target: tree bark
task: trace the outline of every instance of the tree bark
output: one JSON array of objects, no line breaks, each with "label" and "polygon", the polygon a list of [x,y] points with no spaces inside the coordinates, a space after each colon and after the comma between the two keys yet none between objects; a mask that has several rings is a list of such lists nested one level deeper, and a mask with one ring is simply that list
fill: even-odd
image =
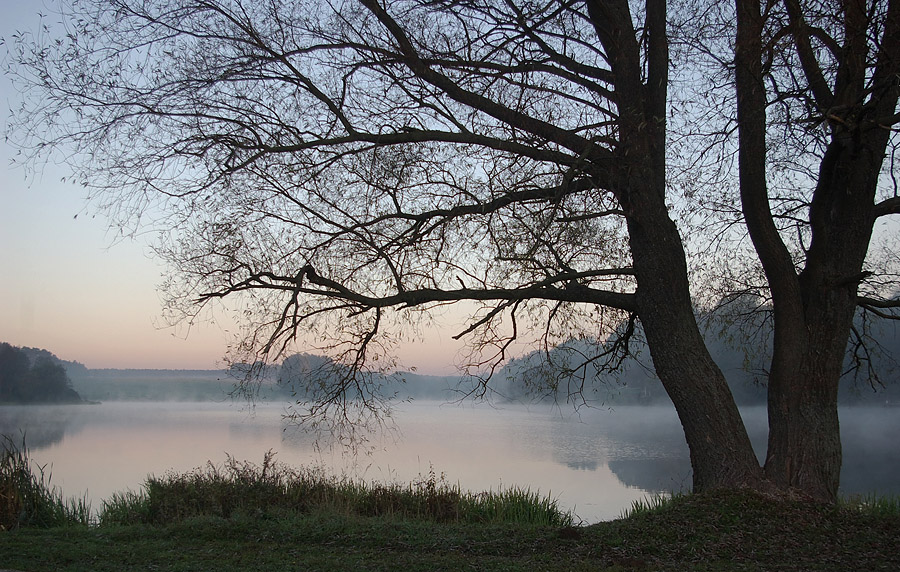
[{"label": "tree bark", "polygon": [[[802,71],[810,84],[810,94],[828,120],[832,135],[821,163],[809,211],[810,242],[802,272],[798,272],[774,222],[769,203],[766,176],[766,94],[762,64],[763,21],[758,0],[736,0],[737,26],[735,72],[739,135],[739,163],[742,207],[749,233],[762,263],[771,292],[774,318],[774,345],[768,387],[769,435],[765,474],[779,488],[797,490],[816,500],[833,502],[837,495],[842,457],[837,402],[839,380],[857,302],[857,292],[875,219],[875,192],[889,134],[874,118],[892,115],[897,105],[897,86],[890,78],[896,73],[900,31],[900,11],[896,2],[892,2],[873,80],[878,89],[866,103],[865,73],[860,66],[866,59],[865,16],[855,4],[844,14],[849,31],[834,87],[827,85],[809,44],[800,4],[786,1],[793,26],[794,43],[802,62]],[[846,111],[845,118],[834,117],[831,106]]]},{"label": "tree bark", "polygon": [[616,195],[625,213],[637,287],[635,294],[638,315],[644,330],[656,372],[676,408],[690,452],[695,492],[718,488],[759,487],[763,480],[762,472],[733,397],[721,371],[711,358],[695,319],[682,239],[666,205],[666,98],[668,79],[668,49],[666,37],[666,8],[663,0],[648,0],[646,20],[648,43],[646,83],[642,82],[639,52],[633,31],[625,31],[631,21],[626,2],[589,4],[601,39],[611,57],[619,105],[619,144],[617,148]]},{"label": "tree bark", "polygon": [[799,325],[805,329],[793,339],[783,334],[775,340],[780,346],[774,356],[769,382],[769,442],[765,468],[767,476],[779,486],[798,490],[817,500],[832,502],[837,498],[842,457],[837,399],[844,358],[857,303],[857,292],[875,219],[874,198],[885,141],[880,133],[874,130],[865,133],[835,133],[820,166],[819,178],[810,210],[812,238],[804,270],[799,276],[801,306],[791,311],[803,315]]},{"label": "tree bark", "polygon": [[693,487],[695,492],[719,488],[760,488],[763,484],[763,475],[737,407],[723,374],[711,358],[696,322],[688,286],[683,247],[675,224],[666,215],[659,213],[656,218],[642,216],[629,222],[634,266],[638,282],[636,296],[639,316],[645,332],[656,372],[675,406],[689,447],[693,472]]},{"label": "tree bark", "polygon": [[[765,471],[766,477],[782,490],[797,490],[814,500],[833,503],[837,496],[842,458],[837,399],[837,392],[841,361],[833,359],[829,350],[824,350],[819,335],[811,335],[807,343],[797,342],[794,354],[800,354],[800,361],[792,364],[774,363],[769,379],[768,406],[769,434]],[[835,354],[843,357],[845,344]],[[832,334],[818,327],[818,334]]]}]

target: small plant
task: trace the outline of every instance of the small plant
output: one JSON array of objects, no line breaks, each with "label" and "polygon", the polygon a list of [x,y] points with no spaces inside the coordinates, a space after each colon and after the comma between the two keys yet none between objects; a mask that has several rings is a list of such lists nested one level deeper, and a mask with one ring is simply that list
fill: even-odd
[{"label": "small plant", "polygon": [[11,438],[4,435],[0,444],[0,507],[0,530],[9,530],[21,527],[38,527],[45,528],[70,525],[88,525],[91,521],[90,505],[85,498],[65,500],[57,489],[50,485],[51,475],[45,472],[45,466],[35,466],[29,458],[24,436],[21,446],[17,446]]},{"label": "small plant", "polygon": [[564,512],[559,509],[557,500],[534,491],[529,488],[509,487],[474,495],[469,492],[461,502],[464,514],[469,515],[467,520],[495,523],[512,523],[542,525],[557,527],[568,527],[573,525],[575,516],[570,512]]},{"label": "small plant", "polygon": [[98,523],[102,526],[110,524],[129,525],[151,522],[151,511],[148,497],[145,493],[128,490],[120,493],[114,493],[111,498],[103,501]]}]

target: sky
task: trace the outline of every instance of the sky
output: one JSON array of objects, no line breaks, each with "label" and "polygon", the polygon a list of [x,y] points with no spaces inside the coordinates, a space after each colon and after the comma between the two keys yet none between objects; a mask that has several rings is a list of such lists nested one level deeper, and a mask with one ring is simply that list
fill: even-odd
[{"label": "sky", "polygon": [[[205,325],[190,332],[164,327],[156,284],[160,282],[162,267],[149,256],[148,237],[118,241],[102,216],[94,216],[94,210],[85,202],[83,189],[60,180],[68,172],[60,166],[48,165],[38,173],[29,174],[22,166],[11,164],[17,150],[4,139],[0,152],[0,340],[19,346],[41,347],[64,359],[78,361],[92,368],[216,368],[225,354],[227,337],[220,327]],[[0,0],[0,35],[6,40],[17,30],[34,30],[39,24],[40,3]],[[0,80],[4,136],[8,130],[9,110],[19,98],[6,73]],[[8,59],[5,44],[0,50],[5,70]]]},{"label": "sky", "polygon": [[[160,261],[151,258],[150,246],[154,237],[142,236],[121,240],[109,228],[108,221],[86,202],[83,188],[60,180],[69,173],[60,165],[46,165],[37,174],[30,174],[22,167],[11,163],[17,152],[5,139],[0,144],[0,342],[46,349],[66,360],[78,361],[90,368],[213,369],[223,366],[232,326],[220,323],[202,323],[191,328],[169,327],[163,319],[160,293],[156,290],[164,271]],[[453,333],[436,330],[428,331],[425,342],[401,348],[398,352],[404,366],[416,368],[420,373],[447,374],[454,372],[453,362],[460,346],[449,338]],[[0,37],[7,41],[15,31],[38,29],[41,3],[0,0]],[[0,108],[4,136],[7,132],[10,111],[19,97],[6,74],[0,76]],[[9,63],[5,45],[0,48],[4,71]]]}]

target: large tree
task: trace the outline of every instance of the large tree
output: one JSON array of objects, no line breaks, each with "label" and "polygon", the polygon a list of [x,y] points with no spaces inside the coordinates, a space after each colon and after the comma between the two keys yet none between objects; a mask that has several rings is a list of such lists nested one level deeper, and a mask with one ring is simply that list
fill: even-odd
[{"label": "large tree", "polygon": [[[353,406],[378,415],[382,393],[366,369],[380,364],[417,316],[458,301],[479,303],[464,332],[480,351],[477,365],[492,367],[505,359],[512,343],[533,329],[546,340],[565,339],[578,326],[598,337],[635,330],[619,327],[628,316],[640,321],[657,374],[677,409],[689,445],[696,490],[726,486],[767,486],[725,379],[706,349],[695,318],[687,260],[673,205],[667,182],[667,123],[670,56],[666,1],[648,0],[638,9],[628,0],[523,3],[503,0],[241,2],[237,0],[80,1],[65,13],[65,34],[20,41],[17,72],[38,91],[18,114],[35,144],[66,149],[79,176],[120,224],[129,225],[143,215],[167,232],[159,252],[173,267],[172,306],[189,316],[218,299],[238,299],[248,328],[243,347],[256,356],[274,358],[300,341],[330,340],[341,374],[323,386],[309,417],[343,415]],[[787,400],[830,418],[831,396],[810,398],[812,368],[788,379],[773,368],[773,432],[768,472],[780,484],[804,487],[821,499],[834,493],[802,478],[777,477],[781,447],[818,456],[811,444],[777,436],[796,433]],[[772,226],[760,243],[758,228],[776,221],[742,154],[741,186],[747,222],[770,281],[777,314],[782,306],[775,281],[809,282],[790,256],[784,268],[770,266],[764,243],[785,230]],[[745,94],[770,71],[748,67],[750,80],[737,73],[741,150],[753,148],[744,124],[767,130],[765,91],[757,101]],[[810,336],[800,353],[830,352],[813,367],[842,360],[857,297],[854,285],[828,344]],[[776,364],[788,364],[780,344],[795,340],[776,319]],[[629,345],[621,342],[593,360],[614,365]],[[773,53],[803,53],[802,40],[790,45],[774,42]],[[883,59],[897,51],[890,43],[867,43]],[[768,27],[756,23],[749,43],[762,44]],[[887,20],[878,12],[871,29],[880,39]],[[777,39],[797,36],[798,26],[789,22]],[[738,57],[764,62],[752,46]],[[822,428],[836,439],[836,422]],[[866,256],[852,248],[859,267]]]},{"label": "large tree", "polygon": [[[774,322],[773,354],[768,380],[770,434],[765,465],[766,476],[780,486],[800,489],[816,498],[833,499],[837,494],[842,460],[837,404],[838,388],[857,307],[889,318],[898,301],[885,298],[874,267],[867,267],[867,254],[878,217],[900,213],[892,161],[885,163],[885,155],[894,153],[898,96],[900,92],[900,2],[874,1],[760,2],[752,0],[738,0],[735,79],[739,135],[740,198],[747,228],[765,274]],[[790,153],[791,176],[779,179],[776,175],[785,152]],[[786,193],[778,186],[787,183],[793,187]]]}]

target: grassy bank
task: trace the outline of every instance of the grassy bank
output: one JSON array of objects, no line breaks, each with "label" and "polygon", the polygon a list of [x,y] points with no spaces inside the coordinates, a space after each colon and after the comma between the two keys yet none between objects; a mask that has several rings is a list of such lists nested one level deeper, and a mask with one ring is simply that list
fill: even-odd
[{"label": "grassy bank", "polygon": [[32,521],[0,534],[0,568],[27,570],[405,570],[782,570],[900,570],[900,511],[895,500],[846,502],[834,507],[770,499],[748,492],[690,495],[636,506],[626,518],[589,526],[577,526],[548,499],[514,488],[508,494],[463,492],[432,472],[411,484],[366,485],[278,465],[269,456],[259,465],[233,461],[216,467],[149,480],[142,492],[119,495],[103,504],[98,521],[89,525],[73,510],[66,521],[38,525]]},{"label": "grassy bank", "polygon": [[197,517],[272,519],[315,513],[466,524],[490,524],[511,523],[535,526],[572,526],[573,516],[559,509],[555,500],[526,489],[515,487],[477,494],[461,490],[433,470],[411,483],[370,483],[328,475],[322,468],[296,468],[275,462],[271,450],[259,465],[231,458],[221,467],[212,464],[188,473],[151,477],[146,481],[143,492],[118,495],[104,502],[99,518],[99,525],[142,524],[169,524]]}]

